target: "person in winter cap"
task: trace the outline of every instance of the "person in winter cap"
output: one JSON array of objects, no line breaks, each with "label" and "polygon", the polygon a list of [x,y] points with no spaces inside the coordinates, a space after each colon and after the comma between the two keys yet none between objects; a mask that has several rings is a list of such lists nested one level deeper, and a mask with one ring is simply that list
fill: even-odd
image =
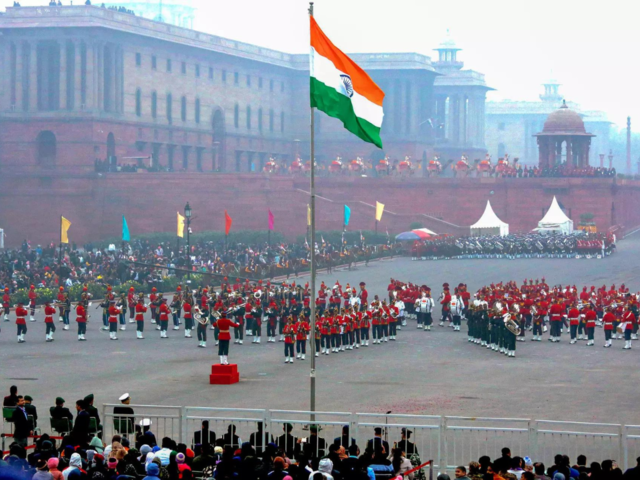
[{"label": "person in winter cap", "polygon": [[143,480],[160,480],[159,477],[160,469],[158,465],[152,461],[146,466],[146,471],[147,475],[145,476]]}]

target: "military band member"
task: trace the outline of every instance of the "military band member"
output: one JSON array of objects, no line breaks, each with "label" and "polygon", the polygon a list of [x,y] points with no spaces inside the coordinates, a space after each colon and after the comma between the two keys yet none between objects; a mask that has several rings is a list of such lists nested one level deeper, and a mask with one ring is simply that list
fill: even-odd
[{"label": "military band member", "polygon": [[64,320],[64,308],[63,304],[64,300],[64,287],[60,286],[59,289],[57,296],[57,306],[59,310],[59,322],[63,322]]},{"label": "military band member", "polygon": [[597,313],[589,306],[585,306],[584,312],[585,324],[587,335],[587,346],[594,346],[594,333],[596,325],[597,318]]},{"label": "military band member", "polygon": [[77,304],[76,309],[76,319],[78,330],[78,341],[85,341],[87,317],[87,309],[88,303],[86,294],[82,294],[82,300]]},{"label": "military band member", "polygon": [[305,360],[306,352],[306,346],[308,335],[310,331],[310,326],[306,319],[306,317],[302,317],[298,322],[296,330],[296,358],[303,360]]},{"label": "military band member", "polygon": [[626,350],[631,349],[632,338],[631,337],[633,330],[634,326],[636,323],[636,317],[632,311],[631,307],[628,303],[625,307],[625,310],[622,316],[622,320],[625,324],[624,331],[625,344],[623,348]]},{"label": "military band member", "polygon": [[194,322],[192,314],[193,308],[193,298],[190,292],[186,292],[183,304],[184,315],[183,315],[185,326],[185,338],[192,338],[191,332],[194,326]]},{"label": "military band member", "polygon": [[224,365],[228,365],[229,345],[231,337],[230,334],[230,326],[236,328],[240,325],[232,321],[227,318],[227,314],[224,310],[220,313],[221,317],[215,322],[213,322],[219,330],[219,344],[218,353],[220,357],[220,363]]},{"label": "military band member", "polygon": [[178,286],[172,300],[171,306],[171,310],[173,322],[173,330],[179,330],[180,320],[182,313],[182,306],[183,300],[182,287]]},{"label": "military band member", "polygon": [[285,337],[285,347],[284,351],[285,357],[285,363],[294,363],[294,345],[297,332],[297,328],[293,321],[293,317],[289,316],[286,324],[283,330]]},{"label": "military band member", "polygon": [[53,342],[53,334],[56,330],[54,321],[53,320],[53,315],[55,315],[56,309],[52,307],[49,301],[45,301],[44,307],[46,334],[45,338],[46,342]]},{"label": "military band member", "polygon": [[24,307],[22,302],[19,302],[15,310],[16,318],[17,331],[18,343],[25,343],[25,336],[27,332],[26,317],[29,311]]},{"label": "military band member", "polygon": [[561,296],[556,298],[556,302],[549,308],[550,326],[551,328],[549,341],[556,343],[560,341],[562,322],[563,315],[565,315],[565,308],[562,302],[563,300]]},{"label": "military band member", "polygon": [[[197,323],[196,329],[197,336],[199,343],[199,348],[206,348],[207,334],[207,326],[210,317],[208,309],[203,311],[196,306],[195,311],[200,315],[200,319]],[[184,305],[185,309],[185,329],[187,324],[187,307],[188,303],[186,301]],[[191,318],[191,324],[193,321]]]},{"label": "military band member", "polygon": [[148,307],[144,305],[144,294],[140,293],[137,303],[135,307],[136,334],[137,339],[144,339],[143,333],[144,331],[144,315],[147,311]]},{"label": "military band member", "polygon": [[614,330],[614,322],[616,322],[616,318],[614,314],[611,310],[612,310],[612,306],[606,307],[606,312],[603,316],[603,327],[605,335],[605,343],[604,347],[607,348],[611,347],[612,334]]},{"label": "military band member", "polygon": [[360,342],[363,346],[368,347],[370,338],[371,318],[372,318],[371,311],[367,307],[369,305],[365,305],[365,310],[360,318]]},{"label": "military band member", "polygon": [[126,320],[127,304],[127,300],[124,292],[121,292],[119,299],[116,305],[120,310],[119,318],[120,328],[122,331],[126,330]]},{"label": "military band member", "polygon": [[253,333],[254,337],[251,343],[261,343],[262,323],[262,319],[263,313],[262,306],[260,300],[256,300],[255,305],[252,309],[252,313]]},{"label": "military band member", "polygon": [[268,342],[274,343],[276,340],[276,332],[278,311],[276,302],[273,298],[270,302],[266,312],[267,316],[267,330]]},{"label": "military band member", "polygon": [[151,323],[154,324],[157,322],[157,310],[159,306],[157,302],[157,289],[156,287],[152,287],[150,297],[149,295],[151,314]]},{"label": "military band member", "polygon": [[445,320],[451,321],[450,305],[451,299],[451,295],[449,289],[449,284],[444,282],[443,287],[443,293],[441,294],[441,298],[440,303],[442,307],[441,314],[441,319],[439,325],[444,326]]},{"label": "military band member", "polygon": [[135,313],[136,301],[135,290],[133,286],[131,286],[127,295],[127,299],[129,315],[129,323],[134,323],[135,321]]},{"label": "military band member", "polygon": [[63,307],[63,319],[64,325],[63,329],[65,330],[69,330],[69,326],[70,322],[69,317],[71,309],[71,303],[68,292],[63,293],[63,299],[62,303]]},{"label": "military band member", "polygon": [[109,330],[109,323],[108,318],[109,314],[108,312],[110,304],[110,302],[108,296],[109,295],[105,295],[105,297],[100,303],[97,308],[102,308],[102,316],[103,326],[100,328],[103,330]]},{"label": "military band member", "polygon": [[567,314],[569,320],[570,332],[570,344],[575,344],[577,340],[578,327],[581,321],[581,316],[580,312],[575,304],[573,304]]},{"label": "military band member", "polygon": [[5,287],[2,299],[2,303],[4,320],[6,322],[10,321],[9,320],[9,313],[10,309],[11,299],[9,292],[10,291],[8,287]]},{"label": "military band member", "polygon": [[121,310],[116,305],[116,300],[110,300],[109,303],[110,304],[109,309],[109,318],[108,316],[109,324],[109,332],[111,340],[118,340],[117,336],[117,332],[118,318],[121,314]]},{"label": "military band member", "polygon": [[160,294],[161,302],[158,312],[159,318],[160,338],[168,338],[167,331],[168,331],[169,317],[171,311],[167,303],[167,299]]},{"label": "military band member", "polygon": [[462,313],[464,306],[463,302],[458,295],[458,291],[456,287],[449,303],[449,310],[453,320],[453,327],[454,331],[460,331]]},{"label": "military band member", "polygon": [[330,332],[331,326],[330,311],[325,311],[322,318],[321,318],[319,327],[320,333],[321,353],[328,355],[330,354],[331,342],[331,337]]},{"label": "military band member", "polygon": [[35,291],[35,286],[31,285],[28,293],[30,312],[30,320],[31,322],[35,322],[35,318],[34,318],[36,306],[36,303],[37,295]]}]

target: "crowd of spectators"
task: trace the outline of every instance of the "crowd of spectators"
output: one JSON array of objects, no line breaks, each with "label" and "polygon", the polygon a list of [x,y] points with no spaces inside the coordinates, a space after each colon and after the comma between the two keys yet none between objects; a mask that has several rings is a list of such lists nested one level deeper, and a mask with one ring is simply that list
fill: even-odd
[{"label": "crowd of spectators", "polygon": [[[425,480],[427,468],[419,456],[416,446],[410,439],[410,431],[403,429],[402,440],[391,445],[382,435],[382,428],[375,428],[373,437],[360,447],[350,435],[348,425],[333,441],[322,438],[318,426],[309,425],[309,436],[303,440],[292,435],[292,424],[284,424],[282,436],[274,436],[260,428],[245,441],[240,439],[233,424],[229,424],[224,435],[211,431],[207,420],[202,421],[202,428],[194,433],[192,445],[180,443],[169,437],[156,440],[152,421],[144,419],[128,434],[117,434],[108,439],[101,438],[100,418],[92,394],[76,401],[74,414],[64,406],[65,400],[59,396],[50,410],[51,418],[68,420],[69,429],[58,436],[44,434],[33,437],[37,416],[31,397],[19,395],[14,385],[2,405],[13,410],[11,420],[14,424],[12,443],[0,461],[0,480],[192,480],[196,479],[245,480]],[[586,456],[580,454],[574,464],[567,455],[557,454],[551,467],[525,456],[512,456],[510,448],[503,448],[500,457],[481,456],[478,460],[456,467],[454,473],[456,480],[638,480],[640,476],[640,457],[637,466],[623,473],[614,459],[588,463]],[[128,405],[129,395],[121,397],[124,406],[113,409],[122,423],[133,410]],[[440,473],[436,480],[450,480],[448,473]],[[90,429],[91,421],[99,427],[93,433]]]}]

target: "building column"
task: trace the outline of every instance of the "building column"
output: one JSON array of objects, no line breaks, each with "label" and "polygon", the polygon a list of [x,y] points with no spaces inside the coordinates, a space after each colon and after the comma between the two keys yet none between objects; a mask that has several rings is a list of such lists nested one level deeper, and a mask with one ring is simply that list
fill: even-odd
[{"label": "building column", "polygon": [[68,94],[67,63],[72,60],[68,58],[67,42],[64,41],[59,42],[60,46],[60,64],[59,69],[60,71],[59,75],[60,105],[60,109],[64,110],[68,109],[69,105],[67,94]]},{"label": "building column", "polygon": [[575,169],[574,159],[573,156],[572,141],[571,139],[567,139],[566,145],[566,161],[568,165],[571,170]]},{"label": "building column", "polygon": [[85,81],[86,95],[86,107],[89,111],[95,108],[96,88],[95,72],[96,64],[95,65],[96,48],[94,44],[88,43],[86,45],[86,77]]},{"label": "building column", "polygon": [[449,96],[446,129],[446,137],[450,145],[457,144],[458,134],[456,126],[457,120],[456,108],[457,102],[457,97],[452,95]]},{"label": "building column", "polygon": [[26,56],[28,62],[25,66],[24,81],[24,87],[26,90],[26,97],[24,101],[25,110],[32,111],[37,111],[37,41],[31,41],[24,45],[28,52]]},{"label": "building column", "polygon": [[16,49],[15,78],[15,110],[19,112],[22,108],[23,88],[23,76],[24,72],[23,57],[23,53],[24,49],[22,41],[16,41],[15,45]]},{"label": "building column", "polygon": [[80,110],[82,107],[82,86],[81,63],[81,40],[73,40],[74,54],[73,77],[73,92],[74,97],[73,104],[73,110]]}]

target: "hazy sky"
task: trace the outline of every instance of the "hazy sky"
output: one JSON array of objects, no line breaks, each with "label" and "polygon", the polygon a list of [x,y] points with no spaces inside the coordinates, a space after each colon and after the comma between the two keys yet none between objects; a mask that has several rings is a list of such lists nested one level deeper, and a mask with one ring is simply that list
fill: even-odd
[{"label": "hazy sky", "polygon": [[[535,100],[542,90],[541,83],[552,75],[562,84],[561,91],[567,100],[579,103],[586,109],[605,111],[610,119],[622,127],[630,114],[636,131],[640,131],[640,95],[638,91],[640,54],[640,1],[636,0],[382,0],[316,0],[315,5],[316,19],[329,37],[345,52],[416,52],[435,57],[433,50],[444,36],[447,28],[462,50],[459,57],[467,67],[485,73],[488,85],[496,89],[488,98]],[[299,0],[185,0],[198,8],[196,28],[202,31],[292,53],[307,53],[309,41],[307,12],[308,2]],[[22,5],[44,5],[49,0],[22,0]],[[164,0],[165,5],[182,0]]]}]

